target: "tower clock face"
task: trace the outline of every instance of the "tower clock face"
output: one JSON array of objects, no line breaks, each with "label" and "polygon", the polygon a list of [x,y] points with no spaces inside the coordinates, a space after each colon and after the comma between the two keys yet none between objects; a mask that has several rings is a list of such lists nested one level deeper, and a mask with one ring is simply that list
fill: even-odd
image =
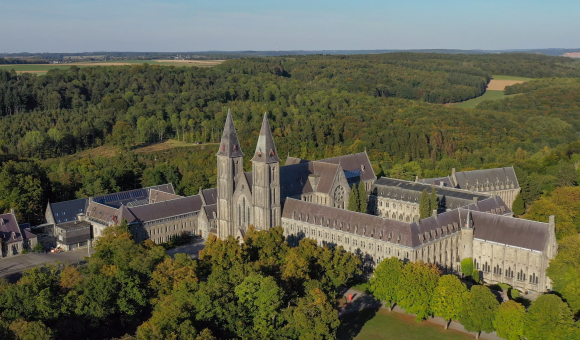
[{"label": "tower clock face", "polygon": [[344,200],[344,188],[341,186],[336,187],[336,188],[334,192],[334,199],[336,203],[342,203]]}]

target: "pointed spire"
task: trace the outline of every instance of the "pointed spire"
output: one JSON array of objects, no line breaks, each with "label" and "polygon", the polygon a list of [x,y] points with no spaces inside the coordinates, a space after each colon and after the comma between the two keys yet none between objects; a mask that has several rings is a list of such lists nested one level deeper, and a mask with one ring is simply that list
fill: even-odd
[{"label": "pointed spire", "polygon": [[262,162],[267,164],[272,163],[280,162],[277,153],[266,113],[264,113],[263,120],[254,156],[252,159],[252,162]]},{"label": "pointed spire", "polygon": [[226,156],[231,158],[238,157],[243,157],[244,155],[240,147],[236,131],[230,110],[229,108],[219,149],[217,156]]}]

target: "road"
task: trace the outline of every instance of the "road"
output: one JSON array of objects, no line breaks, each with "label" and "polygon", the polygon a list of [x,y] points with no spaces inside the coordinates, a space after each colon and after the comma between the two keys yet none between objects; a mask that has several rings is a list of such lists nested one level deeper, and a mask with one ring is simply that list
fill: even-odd
[{"label": "road", "polygon": [[[83,261],[88,254],[87,248],[61,253],[48,253],[42,254],[32,253],[17,255],[13,257],[0,259],[0,277],[6,277],[11,282],[18,280],[24,270],[32,268],[45,263],[50,264],[56,261],[72,263],[78,263]],[[91,254],[94,253],[94,248],[91,248]]]},{"label": "road", "polygon": [[[82,262],[88,254],[87,248],[80,249],[61,253],[51,253],[41,254],[33,253],[18,255],[13,257],[0,259],[0,278],[5,277],[11,282],[16,282],[22,275],[22,271],[35,267],[44,263],[51,264],[57,261],[59,262],[76,263]],[[188,254],[193,258],[197,258],[200,250],[204,249],[204,239],[196,239],[193,243],[168,250],[166,253],[172,257],[177,253],[184,253]],[[91,248],[91,254],[94,253],[94,248]]]}]

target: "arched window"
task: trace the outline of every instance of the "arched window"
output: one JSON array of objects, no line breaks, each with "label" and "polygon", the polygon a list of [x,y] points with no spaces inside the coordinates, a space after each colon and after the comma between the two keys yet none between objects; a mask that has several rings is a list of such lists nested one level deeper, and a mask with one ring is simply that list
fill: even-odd
[{"label": "arched window", "polygon": [[[245,212],[246,210],[246,204],[245,197],[243,197],[243,207],[242,211]],[[245,214],[241,214],[243,215],[243,222],[245,226],[246,220],[246,216]]]}]

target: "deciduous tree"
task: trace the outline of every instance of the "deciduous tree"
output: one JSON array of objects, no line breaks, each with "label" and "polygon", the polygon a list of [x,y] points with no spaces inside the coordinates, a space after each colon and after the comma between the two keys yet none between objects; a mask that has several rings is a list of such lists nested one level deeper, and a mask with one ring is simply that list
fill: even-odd
[{"label": "deciduous tree", "polygon": [[434,291],[431,303],[431,305],[434,315],[443,317],[446,322],[445,328],[446,330],[452,320],[458,320],[461,316],[461,311],[463,307],[463,300],[468,291],[466,285],[462,282],[454,275],[445,275],[440,278],[437,286]]},{"label": "deciduous tree", "polygon": [[397,289],[403,267],[403,263],[398,259],[394,257],[391,257],[380,262],[370,279],[370,290],[377,299],[385,302],[390,310],[391,310],[394,304],[398,302],[397,295]]},{"label": "deciduous tree", "polygon": [[464,326],[466,330],[473,332],[477,332],[476,338],[478,339],[481,331],[492,332],[495,330],[493,323],[497,309],[499,308],[499,303],[495,295],[486,286],[473,286],[470,291],[466,294],[461,312],[460,322]]},{"label": "deciduous tree", "polygon": [[399,282],[397,286],[397,293],[398,305],[408,313],[416,314],[416,320],[421,320],[426,318],[432,314],[431,301],[434,291],[437,286],[441,272],[435,265],[418,262],[407,262],[404,266],[400,276]]},{"label": "deciduous tree", "polygon": [[575,328],[573,316],[569,306],[556,295],[550,294],[546,294],[538,297],[529,308],[524,321],[524,335],[527,340],[547,340],[566,339]]},{"label": "deciduous tree", "polygon": [[499,308],[493,321],[493,325],[496,330],[497,335],[507,340],[519,340],[523,338],[524,332],[524,323],[526,315],[526,310],[524,306],[512,300],[509,300],[502,303]]}]

